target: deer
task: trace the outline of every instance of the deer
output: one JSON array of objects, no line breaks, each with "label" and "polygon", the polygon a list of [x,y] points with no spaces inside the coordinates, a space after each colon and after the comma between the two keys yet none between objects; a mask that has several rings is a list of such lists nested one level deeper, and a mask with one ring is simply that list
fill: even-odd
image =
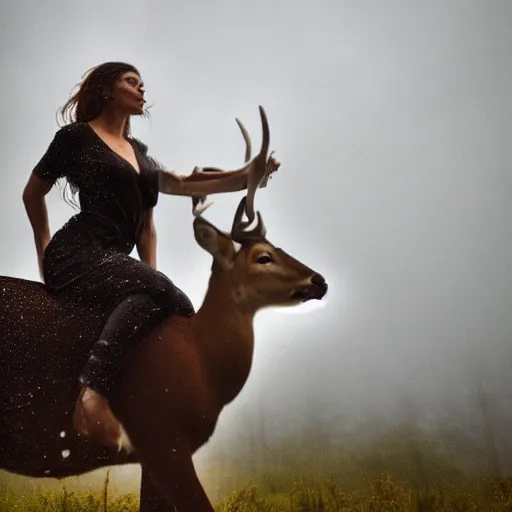
[{"label": "deer", "polygon": [[62,478],[81,475],[96,469],[135,463],[141,466],[140,512],[213,512],[213,507],[198,477],[192,460],[194,453],[212,438],[222,410],[236,398],[249,378],[254,348],[253,320],[257,312],[265,308],[278,306],[291,307],[307,301],[324,299],[328,288],[324,277],[270,242],[260,212],[254,209],[255,192],[267,177],[266,163],[269,144],[269,126],[264,109],[259,106],[263,133],[260,152],[252,160],[250,137],[239,121],[246,142],[247,190],[236,209],[230,233],[223,232],[204,218],[205,198],[194,198],[193,231],[196,243],[212,257],[211,272],[203,302],[191,317],[172,315],[139,342],[123,363],[120,378],[109,404],[122,429],[116,446],[103,446],[73,430],[72,415],[79,388],[77,376],[101,327],[104,313],[87,306],[59,301],[41,282],[0,275],[0,359],[3,363],[0,378],[0,468],[11,473],[38,478]]}]

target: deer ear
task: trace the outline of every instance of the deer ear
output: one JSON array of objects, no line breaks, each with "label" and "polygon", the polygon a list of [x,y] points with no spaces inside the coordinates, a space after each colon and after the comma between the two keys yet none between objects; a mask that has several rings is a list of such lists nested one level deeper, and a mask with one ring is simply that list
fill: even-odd
[{"label": "deer ear", "polygon": [[235,248],[233,242],[229,236],[221,232],[207,221],[199,217],[195,219],[193,224],[195,240],[204,250],[211,254],[215,262],[221,265],[223,269],[228,270],[232,267],[235,254]]}]

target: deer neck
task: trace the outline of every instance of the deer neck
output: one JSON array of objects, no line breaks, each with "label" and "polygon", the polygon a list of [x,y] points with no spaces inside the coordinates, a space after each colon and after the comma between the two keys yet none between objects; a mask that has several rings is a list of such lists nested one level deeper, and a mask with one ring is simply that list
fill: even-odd
[{"label": "deer neck", "polygon": [[255,312],[249,309],[238,299],[235,286],[223,285],[212,278],[203,303],[191,320],[196,337],[198,347],[208,379],[213,389],[218,390],[220,400],[225,403],[230,402],[239,392],[248,378],[252,363],[254,344],[253,320]]}]

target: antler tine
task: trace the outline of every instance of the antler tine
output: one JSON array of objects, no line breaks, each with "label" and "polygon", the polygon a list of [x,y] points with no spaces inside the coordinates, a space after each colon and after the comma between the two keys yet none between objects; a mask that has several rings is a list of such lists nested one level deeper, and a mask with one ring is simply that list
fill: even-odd
[{"label": "antler tine", "polygon": [[267,174],[267,155],[269,147],[270,135],[268,122],[265,111],[262,106],[259,106],[260,115],[262,124],[262,142],[259,154],[255,158],[249,173],[247,189],[247,196],[246,213],[251,223],[254,219],[255,215],[254,208],[254,197],[257,189]]},{"label": "antler tine", "polygon": [[[192,210],[194,217],[198,217],[202,215],[206,209],[210,207],[214,203],[211,201],[207,203],[207,196],[192,196]],[[200,172],[200,167],[194,167],[192,174]]]},{"label": "antler tine", "polygon": [[252,147],[251,140],[249,135],[245,127],[241,121],[237,118],[235,119],[241,131],[246,144],[245,159],[244,161],[247,162],[251,159]]},{"label": "antler tine", "polygon": [[239,204],[235,213],[232,225],[231,234],[232,239],[238,241],[245,228],[250,224],[243,221],[242,218],[243,214],[246,204],[246,197],[243,197]]},{"label": "antler tine", "polygon": [[269,147],[270,139],[270,135],[268,121],[266,114],[262,106],[260,104],[259,108],[262,125],[262,132],[263,130],[262,139],[262,143],[259,156],[266,161],[266,159]]}]

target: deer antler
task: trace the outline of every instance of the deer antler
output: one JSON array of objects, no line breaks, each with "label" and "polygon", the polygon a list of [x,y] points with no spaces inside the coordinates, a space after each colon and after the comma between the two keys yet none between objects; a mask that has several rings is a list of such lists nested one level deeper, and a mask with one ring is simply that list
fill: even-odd
[{"label": "deer antler", "polygon": [[232,240],[241,244],[251,241],[259,240],[265,238],[266,230],[260,212],[256,212],[258,221],[256,226],[250,231],[246,231],[246,229],[252,222],[251,220],[247,221],[242,221],[243,214],[246,209],[247,203],[247,197],[244,197],[239,204],[235,214],[231,231],[231,236]]},{"label": "deer antler", "polygon": [[[257,212],[258,223],[251,231],[244,231],[254,220],[255,216],[254,207],[254,199],[256,191],[262,181],[267,175],[267,155],[269,147],[270,137],[268,122],[264,109],[260,106],[259,108],[263,132],[261,149],[259,153],[254,159],[249,169],[247,192],[246,196],[241,200],[235,214],[231,232],[231,236],[234,241],[241,243],[251,240],[264,238],[266,234],[266,230],[259,212]],[[250,139],[242,123],[237,120],[248,146],[250,143]],[[249,221],[242,221],[244,209]],[[246,151],[246,158],[248,154]]]},{"label": "deer antler", "polygon": [[[197,217],[201,216],[204,211],[214,203],[212,202],[206,202],[208,196],[196,196],[192,198],[192,207],[193,215]],[[236,121],[242,133],[246,146],[244,161],[245,164],[251,159],[252,147],[251,140],[249,135],[245,127],[241,121],[236,117]],[[201,168],[195,167],[192,173],[196,173],[200,171]],[[222,172],[220,169],[216,170],[214,170],[218,172]]]},{"label": "deer antler", "polygon": [[[231,231],[231,236],[233,240],[239,243],[260,239],[265,237],[266,231],[261,215],[257,212],[258,223],[251,231],[246,231],[246,228],[253,223],[256,215],[254,209],[254,199],[256,191],[264,180],[268,178],[267,157],[270,140],[270,135],[267,117],[262,105],[259,108],[262,125],[262,142],[260,150],[257,156],[250,162],[251,150],[251,142],[250,137],[242,122],[238,119],[236,119],[246,143],[246,149],[245,158],[248,171],[247,192],[246,196],[241,200],[235,214]],[[193,198],[193,212],[196,217],[200,216],[211,203],[204,206],[205,197],[201,198]],[[248,219],[246,222],[242,220],[244,209]],[[201,206],[198,205],[201,200]]]},{"label": "deer antler", "polygon": [[260,151],[253,161],[249,173],[246,198],[247,198],[245,210],[250,223],[255,219],[254,205],[254,197],[257,189],[267,174],[267,155],[269,147],[270,137],[268,122],[265,111],[262,106],[259,106],[260,115],[262,124],[262,143]]},{"label": "deer antler", "polygon": [[240,129],[246,144],[246,149],[244,161],[246,163],[251,159],[252,147],[250,136],[242,122],[237,118],[235,119]]}]

